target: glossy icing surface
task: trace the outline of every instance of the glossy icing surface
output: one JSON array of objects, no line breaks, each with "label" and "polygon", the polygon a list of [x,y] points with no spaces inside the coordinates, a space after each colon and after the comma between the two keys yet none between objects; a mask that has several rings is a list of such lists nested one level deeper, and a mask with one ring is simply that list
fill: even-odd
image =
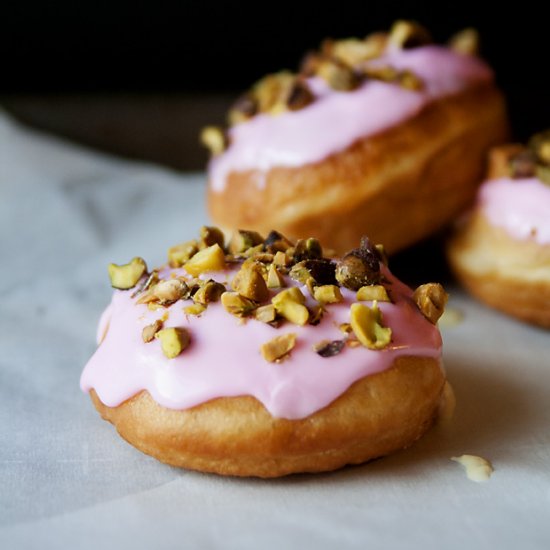
[{"label": "glossy icing surface", "polygon": [[535,178],[516,179],[506,178],[486,181],[481,187],[479,192],[478,203],[484,214],[492,224],[503,228],[513,237],[519,240],[532,240],[540,244],[550,244],[550,186]]},{"label": "glossy icing surface", "polygon": [[[399,70],[409,69],[424,81],[424,88],[418,91],[411,91],[394,84],[369,79],[355,91],[335,91],[319,78],[308,79],[310,87],[316,98],[312,104],[298,111],[286,112],[275,116],[260,114],[246,122],[235,126],[229,130],[231,145],[224,153],[212,159],[209,166],[209,179],[212,190],[222,191],[229,172],[255,169],[265,172],[276,166],[294,167],[318,161],[346,148],[359,138],[375,134],[396,125],[418,113],[431,101],[461,91],[478,83],[492,80],[492,73],[488,66],[478,58],[459,54],[447,48],[436,46],[427,46],[414,49],[388,51],[385,55],[372,61],[370,65],[391,66]],[[258,184],[262,186],[262,178],[258,177]]]},{"label": "glossy icing surface", "polygon": [[[81,379],[81,388],[86,392],[94,388],[103,404],[114,407],[143,390],[147,390],[158,403],[168,408],[185,409],[218,397],[250,395],[258,399],[273,416],[294,419],[305,417],[328,405],[356,381],[366,376],[388,369],[397,357],[410,355],[430,357],[439,360],[441,355],[441,339],[438,329],[426,320],[411,299],[411,290],[386,271],[388,291],[395,303],[380,303],[384,325],[392,327],[393,337],[389,348],[377,351],[361,347],[346,347],[338,356],[323,358],[313,351],[312,346],[323,340],[343,339],[337,324],[349,321],[349,307],[355,300],[355,293],[343,288],[344,302],[327,306],[327,312],[319,325],[300,327],[287,322],[278,329],[250,318],[245,324],[225,311],[219,302],[211,304],[200,317],[184,315],[183,308],[192,302],[178,301],[168,308],[151,311],[144,305],[136,305],[130,291],[115,291],[111,303],[102,316],[98,330],[99,347],[84,369]],[[175,359],[167,359],[162,353],[158,339],[146,344],[141,338],[142,328],[167,314],[164,327],[178,326],[187,328],[191,336],[191,346]],[[260,345],[279,335],[291,332],[297,334],[297,343],[290,356],[280,363],[267,363],[260,354]],[[217,273],[208,276],[226,283],[231,272]],[[301,287],[309,306],[314,304],[306,287]]]}]

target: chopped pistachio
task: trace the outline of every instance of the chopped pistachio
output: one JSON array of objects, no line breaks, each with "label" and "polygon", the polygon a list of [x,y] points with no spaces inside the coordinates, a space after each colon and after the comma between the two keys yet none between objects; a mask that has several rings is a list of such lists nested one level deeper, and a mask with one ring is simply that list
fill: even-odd
[{"label": "chopped pistachio", "polygon": [[357,290],[363,286],[378,282],[378,278],[379,274],[370,270],[368,266],[360,256],[349,253],[337,263],[335,275],[338,282],[345,287],[353,290]]},{"label": "chopped pistachio", "polygon": [[296,80],[289,90],[287,95],[286,104],[289,110],[294,111],[302,109],[314,101],[315,97],[309,88],[306,82],[302,80]]},{"label": "chopped pistachio", "polygon": [[272,298],[272,303],[275,307],[277,313],[292,323],[303,326],[308,322],[309,316],[309,312],[305,304],[305,297],[297,287],[291,287],[280,292]]},{"label": "chopped pistachio", "polygon": [[338,325],[338,329],[345,334],[349,334],[348,335],[352,332],[352,328],[350,323],[342,323]]},{"label": "chopped pistachio", "polygon": [[323,255],[322,247],[318,240],[314,238],[309,238],[307,239],[300,239],[295,243],[294,259],[296,262],[300,262],[304,260],[311,259],[321,259]]},{"label": "chopped pistachio", "polygon": [[335,285],[322,285],[314,288],[313,295],[315,299],[319,302],[323,304],[338,303],[342,301],[343,297],[339,287]]},{"label": "chopped pistachio", "polygon": [[272,304],[268,304],[257,308],[254,313],[254,317],[255,319],[264,323],[271,323],[275,321],[276,317],[276,312],[275,308]]},{"label": "chopped pistachio", "polygon": [[183,310],[186,315],[198,315],[202,314],[207,308],[206,305],[200,304],[202,303],[194,303],[194,304],[184,307]]},{"label": "chopped pistachio", "polygon": [[146,292],[153,286],[157,283],[159,279],[157,270],[153,270],[149,275],[147,279],[144,281],[143,285],[138,285],[137,287],[131,296],[131,298],[134,298],[140,294]]},{"label": "chopped pistachio", "polygon": [[295,264],[291,269],[289,273],[290,277],[303,284],[307,284],[309,278],[313,278],[315,285],[327,285],[338,284],[335,275],[336,265],[332,260],[322,258],[324,259],[312,259],[304,260]]},{"label": "chopped pistachio", "polygon": [[320,356],[325,358],[332,357],[339,354],[343,350],[345,346],[345,340],[336,340],[332,341],[324,340],[313,346],[314,351]]},{"label": "chopped pistachio", "polygon": [[226,311],[237,317],[244,317],[250,314],[258,307],[256,303],[249,299],[242,296],[236,292],[226,291],[221,296],[221,302]]},{"label": "chopped pistachio", "polygon": [[363,62],[378,56],[381,54],[386,41],[386,36],[383,40],[378,40],[371,37],[370,40],[362,40],[354,38],[345,39],[334,41],[325,41],[323,44],[323,53],[331,56],[351,67],[355,66]]},{"label": "chopped pistachio", "polygon": [[413,72],[409,70],[404,70],[399,72],[398,81],[400,86],[406,89],[415,91],[423,89],[424,84],[421,78],[419,77]]},{"label": "chopped pistachio", "polygon": [[326,59],[322,59],[316,71],[316,74],[327,82],[331,88],[341,91],[348,91],[357,88],[361,82],[358,74],[344,64],[335,60]]},{"label": "chopped pistachio", "polygon": [[369,301],[376,300],[379,302],[390,302],[390,299],[388,295],[387,291],[383,285],[366,285],[357,290],[356,296],[358,301]]},{"label": "chopped pistachio", "polygon": [[180,267],[186,262],[190,259],[198,252],[199,248],[198,242],[195,240],[191,240],[171,247],[168,251],[168,257],[169,263],[171,267]]},{"label": "chopped pistachio", "polygon": [[272,263],[269,268],[267,278],[267,287],[270,289],[277,289],[285,286],[285,282],[283,277],[277,269],[276,264]]},{"label": "chopped pistachio", "polygon": [[358,303],[352,304],[350,314],[350,324],[355,335],[362,345],[371,349],[377,350],[382,349],[390,343],[392,333],[391,328],[382,326],[382,315],[375,300],[371,308],[365,305]]},{"label": "chopped pistachio", "polygon": [[317,305],[312,308],[310,312],[310,316],[308,322],[311,325],[315,326],[319,324],[320,323],[325,312],[325,308],[321,305]]},{"label": "chopped pistachio", "polygon": [[286,252],[292,245],[292,242],[285,237],[277,231],[272,230],[268,235],[264,241],[264,247],[266,251],[274,253],[278,251]]},{"label": "chopped pistachio", "polygon": [[426,283],[428,284],[421,285],[414,291],[413,298],[422,313],[428,320],[434,324],[436,323],[443,313],[448,299],[448,295],[440,283]]},{"label": "chopped pistachio", "polygon": [[393,67],[389,65],[378,65],[373,67],[369,66],[364,68],[364,72],[370,79],[380,80],[384,82],[395,82],[399,77],[399,71]]},{"label": "chopped pistachio", "polygon": [[238,230],[237,232],[233,233],[228,245],[228,249],[231,254],[240,254],[251,248],[263,243],[264,239],[260,234],[254,231],[242,230]]},{"label": "chopped pistachio", "polygon": [[147,266],[144,260],[140,257],[134,257],[128,264],[122,265],[117,265],[113,263],[109,264],[108,271],[112,287],[121,290],[126,290],[134,287],[138,283],[141,278],[147,271]]},{"label": "chopped pistachio", "polygon": [[217,244],[222,248],[224,248],[225,237],[223,233],[219,228],[210,226],[202,226],[200,230],[200,248],[206,248],[211,246]]},{"label": "chopped pistachio", "polygon": [[232,288],[242,296],[256,302],[262,302],[268,300],[270,296],[266,283],[263,276],[263,272],[265,268],[262,264],[252,261],[247,260],[242,266],[235,276],[232,282]]},{"label": "chopped pistachio", "polygon": [[259,244],[257,245],[252,247],[246,250],[242,255],[247,258],[254,258],[259,254],[263,252],[263,244]]},{"label": "chopped pistachio", "polygon": [[305,266],[305,262],[300,262],[292,267],[289,272],[289,276],[296,281],[302,284],[307,284],[308,280],[312,278],[311,274]]},{"label": "chopped pistachio", "polygon": [[449,41],[449,46],[455,51],[463,55],[476,56],[479,52],[479,34],[477,30],[473,28],[467,28],[452,36]]},{"label": "chopped pistachio", "polygon": [[155,337],[159,339],[161,344],[161,348],[165,356],[171,359],[176,357],[189,346],[190,338],[188,331],[184,328],[180,327],[165,328],[157,332]]},{"label": "chopped pistachio", "polygon": [[365,285],[378,284],[380,280],[380,263],[381,259],[378,250],[370,242],[367,238],[362,238],[360,248],[348,252],[336,265],[335,277],[340,284],[352,290],[357,290]]},{"label": "chopped pistachio", "polygon": [[173,303],[189,294],[189,289],[186,283],[180,279],[170,279],[168,280],[161,281],[152,288],[152,295],[156,298],[158,302],[164,305],[166,304]]},{"label": "chopped pistachio", "polygon": [[416,22],[410,21],[398,20],[393,25],[390,31],[389,42],[394,46],[404,49],[413,48],[431,43],[432,39],[430,33],[422,26]]},{"label": "chopped pistachio", "polygon": [[[252,256],[253,260],[264,264],[271,264],[273,261],[274,255],[270,253],[264,252],[259,252]],[[266,275],[267,277],[267,272]]]},{"label": "chopped pistachio", "polygon": [[145,343],[151,342],[154,339],[157,332],[162,329],[163,323],[159,318],[151,324],[144,327],[142,331],[142,338]]},{"label": "chopped pistachio", "polygon": [[258,103],[259,112],[268,112],[275,114],[286,109],[286,102],[289,92],[297,77],[288,71],[280,71],[280,72],[268,75],[264,77],[255,84],[253,88],[252,93]]},{"label": "chopped pistachio", "polygon": [[203,128],[200,135],[200,141],[211,153],[214,156],[220,155],[227,147],[227,138],[222,128],[214,126],[208,126]]},{"label": "chopped pistachio", "polygon": [[291,260],[290,259],[285,252],[281,251],[278,251],[274,254],[273,259],[273,263],[276,265],[285,267],[290,265],[291,264]]},{"label": "chopped pistachio", "polygon": [[225,256],[223,250],[218,243],[198,251],[193,257],[184,264],[184,267],[190,275],[197,276],[204,272],[222,270],[225,266]]},{"label": "chopped pistachio", "polygon": [[209,303],[218,301],[223,293],[227,290],[224,285],[213,280],[209,280],[204,284],[193,294],[192,298],[194,302],[202,305],[206,305]]},{"label": "chopped pistachio", "polygon": [[295,347],[296,339],[296,334],[292,333],[288,333],[276,337],[269,341],[261,345],[260,350],[264,359],[269,362],[274,362],[286,355]]}]

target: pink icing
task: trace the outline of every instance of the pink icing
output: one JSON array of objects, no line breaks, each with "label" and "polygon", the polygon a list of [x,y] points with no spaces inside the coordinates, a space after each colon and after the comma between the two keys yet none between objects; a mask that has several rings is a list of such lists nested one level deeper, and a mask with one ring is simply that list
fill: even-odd
[{"label": "pink icing", "polygon": [[[177,302],[165,310],[150,311],[145,305],[136,305],[129,291],[115,291],[110,305],[101,319],[97,338],[105,337],[83,371],[80,384],[83,391],[95,390],[103,403],[114,407],[143,390],[147,390],[158,403],[168,408],[185,409],[218,397],[250,395],[256,397],[273,416],[294,419],[305,417],[323,408],[339,396],[354,382],[364,377],[387,369],[397,357],[407,355],[430,357],[441,360],[441,338],[438,329],[426,320],[412,301],[410,289],[386,272],[390,283],[387,287],[395,303],[380,303],[384,325],[391,327],[393,332],[392,344],[384,350],[374,351],[363,347],[345,348],[339,355],[324,359],[312,350],[312,346],[322,340],[343,339],[337,324],[349,321],[349,307],[355,300],[355,293],[343,288],[344,303],[330,305],[320,325],[299,327],[288,322],[278,329],[251,319],[244,325],[224,310],[220,303],[214,303],[199,317],[185,315],[182,308],[191,302]],[[175,359],[167,359],[162,353],[158,340],[145,344],[141,337],[142,328],[163,316],[167,310],[170,315],[164,327],[178,326],[188,328],[192,339],[191,346]],[[260,345],[279,335],[291,332],[296,333],[297,343],[288,359],[278,364],[266,362],[260,354]],[[213,278],[226,283],[229,273],[216,273]],[[301,291],[313,302],[304,286]]]},{"label": "pink icing", "polygon": [[504,178],[485,182],[480,189],[478,203],[483,212],[492,224],[503,228],[513,237],[520,240],[533,240],[541,244],[550,244],[550,186],[546,185],[536,178],[520,179]]},{"label": "pink icing", "polygon": [[[214,191],[222,191],[229,172],[255,169],[265,172],[276,166],[293,167],[319,161],[336,152],[341,151],[361,137],[372,135],[398,124],[420,112],[428,103],[436,99],[459,92],[478,83],[492,80],[492,72],[486,64],[477,58],[456,53],[449,49],[437,46],[428,46],[409,50],[391,50],[370,64],[375,65],[390,65],[399,70],[410,69],[424,81],[424,89],[412,92],[394,84],[370,80],[354,91],[334,91],[319,77],[308,80],[316,99],[311,105],[298,111],[286,112],[276,116],[260,114],[246,122],[235,126],[230,131],[231,146],[222,154],[212,159],[209,166],[210,185]],[[261,174],[257,184],[262,185]]]}]

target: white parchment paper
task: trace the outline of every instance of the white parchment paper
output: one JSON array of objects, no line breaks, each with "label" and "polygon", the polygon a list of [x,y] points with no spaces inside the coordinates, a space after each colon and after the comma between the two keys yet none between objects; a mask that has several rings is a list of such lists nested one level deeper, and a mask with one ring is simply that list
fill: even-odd
[{"label": "white parchment paper", "polygon": [[[453,424],[435,428],[412,448],[362,466],[322,475],[304,475],[269,481],[229,479],[170,468],[138,452],[122,440],[110,425],[101,420],[78,385],[81,369],[93,351],[97,319],[111,296],[105,265],[143,255],[152,265],[163,262],[168,245],[194,237],[198,227],[206,221],[203,175],[182,175],[154,166],[115,159],[66,144],[19,127],[0,113],[0,548],[131,548],[135,549],[202,548],[334,548],[511,549],[550,548],[550,333],[509,319],[474,302],[454,288],[450,306],[464,313],[464,322],[444,329],[445,365],[459,403]],[[475,453],[491,460],[496,470],[486,483],[472,483],[450,456]]]}]

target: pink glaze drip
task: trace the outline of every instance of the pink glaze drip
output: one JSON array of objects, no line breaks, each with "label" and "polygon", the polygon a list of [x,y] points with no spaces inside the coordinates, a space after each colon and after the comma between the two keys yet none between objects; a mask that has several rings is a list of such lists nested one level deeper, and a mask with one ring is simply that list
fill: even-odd
[{"label": "pink glaze drip", "polygon": [[492,224],[503,228],[513,237],[519,240],[532,240],[540,244],[550,244],[550,186],[546,185],[536,178],[516,179],[504,178],[485,182],[480,189],[478,203],[483,212]]},{"label": "pink glaze drip", "polygon": [[[320,78],[313,78],[308,81],[317,100],[304,109],[273,116],[261,114],[244,123],[234,126],[230,131],[231,145],[223,154],[213,158],[209,166],[210,185],[214,191],[223,191],[228,173],[255,169],[265,172],[276,166],[293,167],[319,161],[334,153],[344,149],[361,137],[373,135],[398,124],[420,112],[428,103],[436,99],[459,92],[478,83],[492,80],[492,72],[486,64],[477,58],[456,53],[449,49],[437,46],[428,46],[409,50],[391,50],[370,65],[390,65],[399,70],[410,69],[424,81],[424,88],[419,91],[411,91],[394,84],[370,80],[354,91],[334,91]],[[262,186],[263,179],[260,174],[257,185]]]},{"label": "pink glaze drip", "polygon": [[[166,310],[151,311],[144,305],[136,305],[129,292],[115,291],[110,305],[101,319],[98,338],[107,330],[105,337],[86,366],[81,378],[81,389],[87,392],[94,388],[103,403],[109,406],[116,406],[143,390],[147,390],[158,403],[168,408],[185,409],[219,397],[248,395],[256,397],[274,417],[294,419],[303,418],[323,408],[339,396],[354,382],[366,376],[388,369],[398,356],[424,356],[441,360],[441,339],[438,329],[425,319],[411,300],[411,290],[386,272],[391,284],[387,287],[396,304],[380,303],[384,324],[393,329],[393,341],[389,347],[378,352],[363,347],[345,348],[338,356],[322,358],[312,350],[312,346],[324,339],[333,340],[343,338],[337,324],[349,321],[349,307],[355,300],[355,293],[343,288],[344,303],[328,306],[328,311],[319,325],[301,327],[287,323],[278,329],[254,320],[248,320],[245,325],[225,311],[220,303],[211,304],[201,317],[185,316],[182,308],[190,302],[177,302],[168,308],[169,316],[164,327],[182,326],[190,330],[192,345],[174,360],[163,356],[158,340],[145,344],[140,337],[143,327],[162,317]],[[289,331],[297,334],[297,344],[288,359],[279,364],[269,363],[262,358],[259,349],[261,344]],[[213,278],[226,283],[228,274],[216,273]],[[304,286],[301,291],[311,300]]]}]

